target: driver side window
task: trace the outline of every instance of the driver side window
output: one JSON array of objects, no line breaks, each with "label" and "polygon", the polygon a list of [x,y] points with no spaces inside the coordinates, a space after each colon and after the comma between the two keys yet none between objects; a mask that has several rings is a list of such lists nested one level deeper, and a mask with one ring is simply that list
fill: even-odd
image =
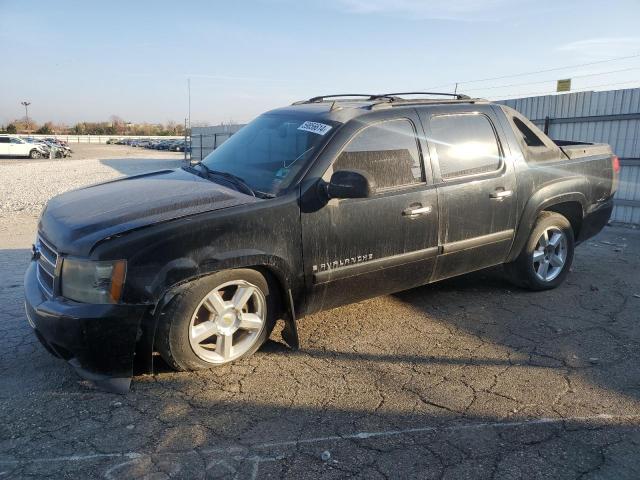
[{"label": "driver side window", "polygon": [[425,182],[414,125],[408,120],[402,119],[379,122],[367,127],[357,133],[349,142],[335,161],[333,167],[334,172],[340,170],[357,170],[367,172],[375,183],[377,190],[381,190],[413,185]]}]

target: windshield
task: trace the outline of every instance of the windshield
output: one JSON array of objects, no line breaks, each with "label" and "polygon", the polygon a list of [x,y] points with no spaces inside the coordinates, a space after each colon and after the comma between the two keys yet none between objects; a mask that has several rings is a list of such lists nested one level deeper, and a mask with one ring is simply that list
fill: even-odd
[{"label": "windshield", "polygon": [[326,121],[322,123],[304,120],[304,119],[272,114],[267,114],[259,117],[240,130],[204,159],[203,163],[211,170],[230,173],[240,178],[256,191],[275,195],[290,185],[323,142],[339,123]]}]

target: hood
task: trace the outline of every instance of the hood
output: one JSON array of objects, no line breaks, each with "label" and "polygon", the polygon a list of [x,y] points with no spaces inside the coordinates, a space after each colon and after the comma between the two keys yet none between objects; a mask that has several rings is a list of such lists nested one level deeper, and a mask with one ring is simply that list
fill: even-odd
[{"label": "hood", "polygon": [[108,237],[153,224],[196,214],[258,201],[256,198],[223,186],[181,169],[159,171],[125,178],[64,193],[51,199],[45,208],[38,226],[39,232],[63,254],[87,255],[96,242]]}]

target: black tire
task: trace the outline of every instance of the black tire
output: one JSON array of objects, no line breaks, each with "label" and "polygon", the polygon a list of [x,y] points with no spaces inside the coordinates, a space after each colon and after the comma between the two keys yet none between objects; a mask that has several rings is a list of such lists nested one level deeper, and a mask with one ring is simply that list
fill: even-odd
[{"label": "black tire", "polygon": [[[538,217],[525,246],[515,261],[505,264],[505,270],[511,282],[521,287],[536,291],[552,289],[560,285],[565,279],[569,272],[573,260],[575,244],[573,228],[566,217],[554,212],[542,211]],[[552,231],[556,229],[563,234],[566,240],[566,257],[556,276],[548,280],[544,280],[538,276],[534,262],[534,254],[539,240],[546,231]]]},{"label": "black tire", "polygon": [[29,158],[34,159],[38,159],[42,158],[42,154],[36,149],[32,149],[29,154]]},{"label": "black tire", "polygon": [[[258,271],[250,269],[235,269],[224,271],[193,281],[173,299],[161,314],[155,338],[156,348],[169,366],[178,371],[188,371],[212,368],[228,364],[251,355],[257,351],[268,338],[280,313],[280,305],[277,286]],[[258,288],[262,293],[266,302],[266,317],[263,326],[251,347],[239,357],[225,363],[213,363],[205,361],[196,354],[189,341],[189,330],[192,316],[206,295],[217,287],[226,283],[239,280],[244,281]]]}]

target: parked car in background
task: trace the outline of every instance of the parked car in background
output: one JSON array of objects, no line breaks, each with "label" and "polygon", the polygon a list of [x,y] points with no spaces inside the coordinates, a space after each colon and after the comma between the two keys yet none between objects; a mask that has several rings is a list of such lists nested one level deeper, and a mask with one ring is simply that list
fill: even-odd
[{"label": "parked car in background", "polygon": [[55,138],[47,138],[46,141],[50,142],[59,148],[63,149],[64,157],[70,157],[73,152],[68,143],[62,140]]},{"label": "parked car in background", "polygon": [[126,137],[124,138],[111,138],[107,140],[106,144],[128,145],[137,148],[145,148],[157,150],[161,150],[179,152],[184,151],[188,146],[183,139],[178,139],[172,138],[166,139],[158,138],[152,139],[146,138]]},{"label": "parked car in background", "polygon": [[49,157],[51,152],[50,146],[44,141],[42,139],[33,137],[23,137],[23,139],[27,142],[31,144],[39,145],[44,151],[45,153],[44,157]]},{"label": "parked car in background", "polygon": [[52,137],[47,137],[49,138],[45,138],[44,140],[55,143],[62,146],[68,146],[68,142],[65,141],[61,139]]},{"label": "parked car in background", "polygon": [[49,148],[50,152],[50,156],[57,158],[65,158],[71,156],[72,150],[67,146],[59,142],[54,139],[45,139],[41,141]]},{"label": "parked car in background", "polygon": [[49,150],[46,145],[39,143],[33,143],[16,136],[4,135],[0,135],[0,156],[5,157],[26,157],[34,159],[37,159],[49,156]]},{"label": "parked car in background", "polygon": [[178,140],[173,142],[169,149],[171,151],[179,152],[183,152],[186,150],[188,153],[190,150],[190,148],[188,144],[183,140]]}]

